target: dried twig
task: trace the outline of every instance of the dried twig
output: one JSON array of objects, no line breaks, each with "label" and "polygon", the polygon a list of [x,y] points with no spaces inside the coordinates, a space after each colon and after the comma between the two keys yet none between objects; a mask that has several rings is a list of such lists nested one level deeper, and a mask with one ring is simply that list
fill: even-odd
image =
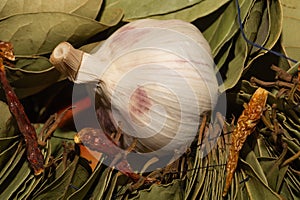
[{"label": "dried twig", "polygon": [[46,144],[47,139],[51,137],[51,136],[57,128],[60,123],[65,115],[69,110],[73,108],[74,107],[70,107],[57,116],[57,114],[51,115],[44,125],[44,126],[41,132],[42,139],[39,141],[39,145],[43,146],[47,145]]},{"label": "dried twig", "polygon": [[274,82],[266,82],[258,79],[254,77],[251,77],[250,82],[253,83],[257,84],[264,87],[276,87],[274,86],[283,87],[290,88],[290,89],[294,87],[294,84],[292,83],[282,81],[278,80]]},{"label": "dried twig", "polygon": [[282,165],[280,166],[283,167],[289,164],[293,161],[299,158],[300,156],[300,151],[298,151],[298,152],[288,159],[284,161]]},{"label": "dried twig", "polygon": [[293,77],[292,75],[288,73],[284,70],[283,69],[278,67],[274,65],[273,66],[272,64],[271,69],[277,72],[277,74],[276,79],[280,79],[287,82],[293,83],[297,82],[297,78]]}]

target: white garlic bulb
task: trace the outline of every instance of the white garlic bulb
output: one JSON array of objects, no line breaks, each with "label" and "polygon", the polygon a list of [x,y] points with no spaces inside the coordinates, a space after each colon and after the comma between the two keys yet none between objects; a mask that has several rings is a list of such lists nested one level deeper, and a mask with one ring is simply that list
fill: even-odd
[{"label": "white garlic bulb", "polygon": [[68,75],[68,77],[76,83],[82,83],[103,81],[105,88],[105,94],[111,104],[110,117],[116,123],[121,122],[123,131],[127,136],[125,141],[129,146],[131,137],[139,139],[135,150],[142,153],[149,152],[167,153],[185,149],[194,138],[199,127],[201,113],[214,109],[217,100],[218,85],[214,70],[214,63],[209,45],[199,30],[192,24],[178,20],[161,20],[145,19],[132,22],[122,27],[112,34],[94,54],[88,54],[74,48],[66,42],[62,43],[55,48],[51,56],[50,60],[58,70]]}]

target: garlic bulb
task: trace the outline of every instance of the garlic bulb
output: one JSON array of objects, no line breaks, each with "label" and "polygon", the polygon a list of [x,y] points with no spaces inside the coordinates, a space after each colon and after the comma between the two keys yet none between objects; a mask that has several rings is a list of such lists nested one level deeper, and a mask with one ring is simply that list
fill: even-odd
[{"label": "garlic bulb", "polygon": [[212,110],[216,103],[218,95],[218,85],[214,70],[214,63],[209,45],[199,30],[192,24],[178,20],[161,20],[145,19],[132,22],[120,28],[107,39],[94,53],[90,54],[75,49],[69,44],[65,42],[57,46],[52,53],[50,60],[57,69],[68,76],[68,78],[76,83],[103,82],[105,95],[111,104],[110,117],[114,124],[121,122],[123,132],[126,136],[124,142],[129,146],[132,137],[138,139],[136,150],[141,153],[155,152],[161,154],[173,152],[177,150],[184,151],[193,140],[199,127],[201,113]]}]

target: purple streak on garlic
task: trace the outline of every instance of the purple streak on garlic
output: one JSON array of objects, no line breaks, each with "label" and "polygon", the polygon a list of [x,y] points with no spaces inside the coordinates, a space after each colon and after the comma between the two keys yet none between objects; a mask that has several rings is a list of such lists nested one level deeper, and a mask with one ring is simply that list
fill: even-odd
[{"label": "purple streak on garlic", "polygon": [[[105,94],[111,105],[110,115],[115,124],[121,122],[123,131],[126,135],[124,144],[129,145],[133,137],[138,138],[137,151],[142,153],[153,152],[160,154],[173,152],[177,149],[184,151],[194,139],[199,126],[201,113],[214,109],[218,96],[218,85],[214,69],[214,63],[209,45],[198,29],[189,23],[178,20],[161,20],[145,19],[132,22],[122,27],[110,36],[96,52],[92,54],[84,53],[74,49],[71,45],[64,43],[55,48],[50,60],[58,69],[76,83],[98,82],[102,81],[105,86]],[[78,55],[76,59],[70,61],[67,59],[73,59],[74,55]]]}]

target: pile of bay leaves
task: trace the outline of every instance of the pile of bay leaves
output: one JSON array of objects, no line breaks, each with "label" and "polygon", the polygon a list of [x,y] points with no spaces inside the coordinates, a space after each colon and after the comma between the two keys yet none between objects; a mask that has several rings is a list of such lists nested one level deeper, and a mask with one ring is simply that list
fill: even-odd
[{"label": "pile of bay leaves", "polygon": [[[220,83],[220,92],[227,93],[229,108],[225,119],[228,123],[233,116],[239,116],[243,103],[247,103],[257,87],[249,82],[250,77],[254,76],[265,81],[274,81],[276,74],[269,68],[273,64],[294,75],[296,75],[298,64],[249,44],[243,37],[237,20],[238,14],[236,0],[174,0],[170,1],[152,0],[54,0],[50,1],[38,0],[25,1],[13,0],[0,1],[0,40],[12,42],[17,60],[14,67],[6,66],[8,77],[18,96],[24,104],[26,110],[38,132],[44,124],[42,118],[60,109],[53,109],[56,101],[69,103],[71,101],[61,98],[61,92],[71,84],[48,61],[49,56],[56,45],[63,41],[68,41],[76,47],[88,52],[111,34],[119,27],[128,22],[143,18],[166,19],[179,19],[193,23],[201,30],[210,44],[216,65],[216,72],[220,73],[223,79]],[[72,147],[75,130],[57,129],[43,150],[47,169],[42,176],[35,177],[29,167],[26,157],[24,141],[5,102],[5,97],[1,88],[0,93],[0,199],[180,199],[221,199],[225,180],[225,167],[230,141],[230,132],[235,124],[226,123],[226,128],[218,127],[228,134],[220,138],[214,148],[205,158],[201,158],[199,148],[194,148],[182,161],[181,167],[177,169],[177,176],[169,176],[164,183],[134,190],[130,189],[131,184],[124,175],[101,164],[101,162],[92,170],[87,160],[77,155]],[[300,199],[300,161],[299,157],[300,147],[300,123],[299,98],[292,99],[288,96],[275,96],[281,88],[276,86],[270,88],[266,111],[272,115],[276,103],[275,119],[259,123],[254,133],[246,143],[241,153],[238,167],[231,187],[225,199]],[[300,40],[298,34],[300,30],[300,2],[296,0],[238,0],[240,8],[240,15],[245,35],[249,40],[287,56],[291,57],[295,60],[300,59]],[[280,140],[274,140],[274,134],[277,124],[280,128]]]}]

